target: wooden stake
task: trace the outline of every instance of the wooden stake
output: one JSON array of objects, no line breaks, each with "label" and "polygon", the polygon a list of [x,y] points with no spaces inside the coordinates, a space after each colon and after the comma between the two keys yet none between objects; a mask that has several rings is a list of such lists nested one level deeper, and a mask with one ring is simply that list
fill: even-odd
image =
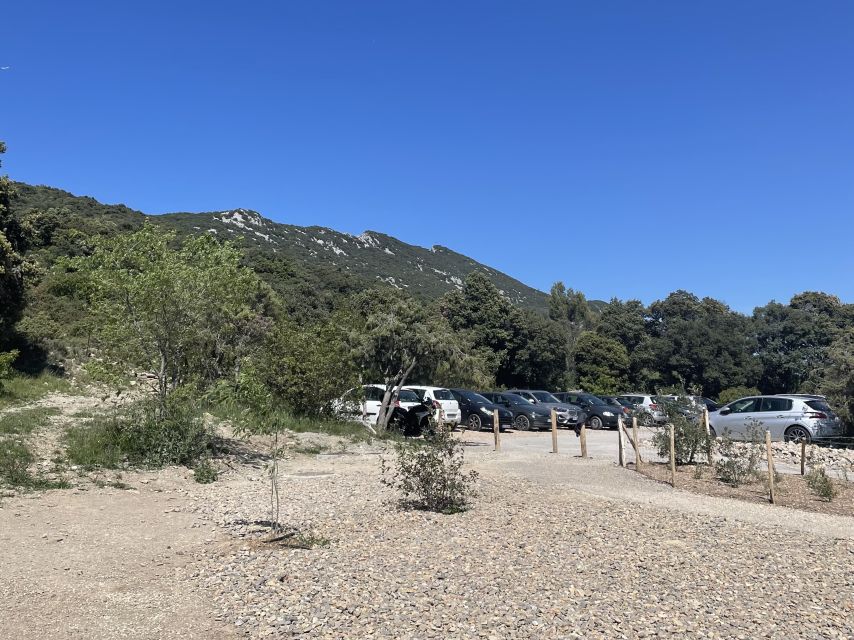
[{"label": "wooden stake", "polygon": [[675,488],[676,476],[676,468],[675,445],[675,432],[674,425],[670,424],[669,430],[670,463],[671,479],[671,485]]},{"label": "wooden stake", "polygon": [[706,434],[707,450],[707,458],[708,464],[711,468],[714,464],[713,459],[713,446],[711,438],[711,430],[709,420],[709,414],[708,409],[706,406],[703,410],[703,422]]},{"label": "wooden stake", "polygon": [[582,424],[580,432],[580,436],[581,458],[587,458],[587,453],[586,430],[586,425]]},{"label": "wooden stake", "polygon": [[771,504],[775,504],[776,500],[774,478],[774,470],[771,443],[771,436],[770,431],[766,430],[766,434],[765,438],[766,446],[768,469],[768,477],[770,493],[770,500]]},{"label": "wooden stake", "polygon": [[802,476],[805,475],[805,468],[806,446],[806,441],[802,439],[801,442],[801,452],[800,469],[800,473]]},{"label": "wooden stake", "polygon": [[499,452],[501,448],[500,437],[499,412],[496,408],[493,412],[494,445],[494,450]]},{"label": "wooden stake", "polygon": [[637,417],[632,417],[632,423],[633,441],[636,454],[636,467],[638,469],[642,462],[642,458],[639,447],[640,445],[639,439]]},{"label": "wooden stake", "polygon": [[623,429],[618,429],[618,461],[620,466],[624,468],[626,467],[625,451],[625,447],[624,434]]},{"label": "wooden stake", "polygon": [[557,427],[557,419],[556,410],[553,408],[551,411],[551,422],[552,444],[552,453],[557,454],[558,452]]}]

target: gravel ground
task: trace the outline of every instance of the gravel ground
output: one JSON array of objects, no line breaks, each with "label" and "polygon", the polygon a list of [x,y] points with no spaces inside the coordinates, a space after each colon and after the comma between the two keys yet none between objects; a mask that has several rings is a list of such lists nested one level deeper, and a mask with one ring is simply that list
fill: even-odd
[{"label": "gravel ground", "polygon": [[[483,474],[481,495],[470,512],[449,516],[396,510],[392,496],[378,484],[376,456],[321,456],[287,463],[293,474],[282,478],[283,522],[331,540],[328,546],[305,550],[276,548],[259,542],[258,528],[246,523],[267,518],[267,496],[260,469],[242,469],[223,481],[194,492],[192,510],[232,533],[231,540],[207,545],[197,556],[196,587],[211,594],[219,616],[248,637],[377,638],[629,638],[652,637],[758,638],[854,638],[854,541],[819,530],[813,533],[747,522],[735,517],[688,513],[679,509],[580,492],[544,476],[522,478],[514,461],[505,461],[480,449],[471,456]],[[625,484],[625,471],[599,464],[597,474],[617,473],[614,485]],[[560,463],[581,468],[589,462],[569,459]],[[549,463],[530,460],[531,465],[543,469]]]}]

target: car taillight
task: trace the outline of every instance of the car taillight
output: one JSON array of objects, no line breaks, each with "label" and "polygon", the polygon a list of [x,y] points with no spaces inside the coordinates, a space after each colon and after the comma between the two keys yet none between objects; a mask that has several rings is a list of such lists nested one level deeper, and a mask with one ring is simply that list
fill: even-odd
[{"label": "car taillight", "polygon": [[401,407],[400,402],[399,400],[395,400],[394,405],[396,407]]},{"label": "car taillight", "polygon": [[624,414],[629,414],[630,412],[628,408],[624,407],[622,410]]},{"label": "car taillight", "polygon": [[807,412],[805,417],[812,419],[819,419],[823,420],[828,418],[827,414],[823,412]]},{"label": "car taillight", "polygon": [[650,404],[650,409],[654,411],[658,410],[658,408],[659,408],[657,404]]},{"label": "car taillight", "polygon": [[438,401],[434,400],[433,403],[433,407],[437,409],[441,408],[441,404]]}]

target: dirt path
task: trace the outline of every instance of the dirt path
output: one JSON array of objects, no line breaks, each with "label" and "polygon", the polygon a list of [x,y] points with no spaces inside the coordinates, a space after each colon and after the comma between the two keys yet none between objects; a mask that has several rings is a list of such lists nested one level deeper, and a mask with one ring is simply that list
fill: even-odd
[{"label": "dirt path", "polygon": [[[173,511],[186,505],[186,499],[174,488],[187,481],[166,474],[137,491],[106,489],[83,491],[55,491],[10,499],[0,504],[0,546],[3,550],[3,577],[0,583],[0,637],[20,640],[63,639],[205,639],[234,637],[233,628],[216,621],[209,603],[199,594],[187,590],[190,583],[181,579],[187,570],[187,560],[218,535],[192,515]],[[134,485],[145,477],[133,478]]]}]

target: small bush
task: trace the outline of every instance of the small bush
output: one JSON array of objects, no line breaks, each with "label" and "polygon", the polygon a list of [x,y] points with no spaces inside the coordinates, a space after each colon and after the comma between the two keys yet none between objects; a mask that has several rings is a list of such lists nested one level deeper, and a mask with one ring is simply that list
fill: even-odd
[{"label": "small bush", "polygon": [[0,485],[5,485],[21,489],[41,489],[68,488],[68,483],[62,480],[52,481],[30,473],[28,468],[34,461],[34,456],[25,443],[12,439],[5,438],[0,440]]},{"label": "small bush", "polygon": [[820,497],[829,502],[836,496],[837,490],[832,481],[828,476],[824,468],[820,467],[815,467],[806,476],[807,486]]},{"label": "small bush", "polygon": [[19,353],[16,349],[12,351],[0,353],[0,392],[3,392],[4,388],[4,383],[7,379],[11,378],[13,373],[12,364],[17,358]]},{"label": "small bush", "polygon": [[752,478],[762,455],[762,448],[754,442],[746,446],[738,446],[727,433],[724,433],[719,440],[717,449],[719,457],[715,464],[715,469],[719,477],[725,483],[737,488]]},{"label": "small bush", "polygon": [[443,430],[439,430],[424,441],[396,443],[395,448],[396,455],[393,464],[381,458],[382,483],[401,493],[403,506],[449,514],[459,512],[468,508],[470,500],[477,495],[474,485],[478,477],[477,471],[463,472],[464,448],[462,443]]},{"label": "small bush", "polygon": [[208,458],[203,458],[194,468],[194,478],[197,483],[204,484],[214,483],[218,478],[218,472]]},{"label": "small bush", "polygon": [[69,430],[67,437],[67,454],[71,462],[88,468],[95,467],[115,468],[124,460],[131,464],[157,468],[169,464],[191,464],[208,453],[211,445],[211,437],[202,420],[198,408],[182,393],[174,393],[168,400],[165,412],[161,416],[154,402],[145,401],[130,407],[123,413],[97,419],[87,426]]},{"label": "small bush", "polygon": [[[697,454],[708,449],[709,441],[704,424],[695,415],[687,416],[681,411],[678,404],[670,402],[662,402],[670,424],[674,425],[674,445],[676,462],[681,465],[693,463]],[[659,456],[669,460],[670,450],[669,427],[656,430],[653,436],[652,441],[657,450]]]}]

